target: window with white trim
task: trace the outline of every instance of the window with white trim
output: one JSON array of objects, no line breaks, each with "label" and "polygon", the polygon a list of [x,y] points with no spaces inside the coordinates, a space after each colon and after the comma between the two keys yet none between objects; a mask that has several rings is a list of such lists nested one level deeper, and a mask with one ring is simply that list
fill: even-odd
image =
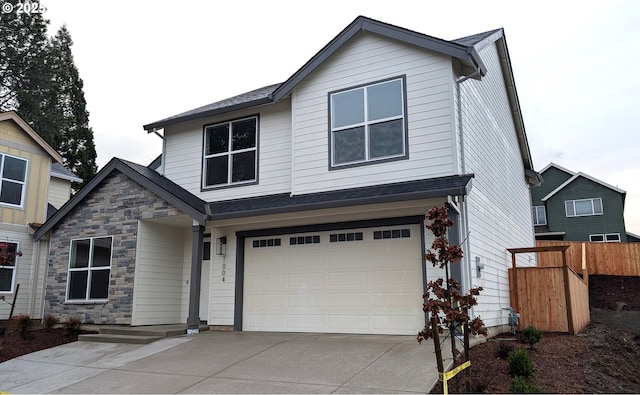
[{"label": "window with white trim", "polygon": [[620,234],[618,233],[610,233],[606,234],[593,234],[589,235],[589,238],[591,242],[621,242]]},{"label": "window with white trim", "polygon": [[20,255],[18,248],[18,243],[12,242],[0,242],[0,293],[12,293],[14,288],[15,282],[17,262]]},{"label": "window with white trim", "polygon": [[16,207],[23,207],[24,193],[26,183],[27,167],[28,162],[24,159],[4,154],[0,154],[0,204]]},{"label": "window with white trim", "polygon": [[258,130],[258,117],[255,116],[207,126],[204,130],[204,138],[202,184],[203,188],[207,188],[250,183],[257,181],[257,152]]},{"label": "window with white trim", "polygon": [[533,222],[534,226],[538,226],[545,225],[547,224],[546,219],[546,210],[545,206],[534,206],[532,209]]},{"label": "window with white trim", "polygon": [[337,166],[359,164],[386,159],[407,157],[406,147],[407,133],[405,125],[405,101],[404,78],[392,79],[328,94],[330,98],[330,136],[331,166]]},{"label": "window with white trim", "polygon": [[603,207],[601,198],[590,198],[592,199],[569,200],[565,202],[566,217],[586,216],[599,215],[603,214]]},{"label": "window with white trim", "polygon": [[112,236],[71,240],[70,257],[67,284],[67,301],[85,301],[108,300],[108,295],[112,250]]}]

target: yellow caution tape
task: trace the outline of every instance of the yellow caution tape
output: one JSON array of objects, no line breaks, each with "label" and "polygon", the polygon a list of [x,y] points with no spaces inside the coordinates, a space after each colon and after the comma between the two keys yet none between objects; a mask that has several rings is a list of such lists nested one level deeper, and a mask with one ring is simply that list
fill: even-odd
[{"label": "yellow caution tape", "polygon": [[443,394],[446,395],[448,394],[448,380],[449,380],[458,374],[458,373],[467,368],[470,367],[471,363],[470,361],[467,361],[448,372],[440,373],[439,374],[440,381],[444,382],[443,383]]}]

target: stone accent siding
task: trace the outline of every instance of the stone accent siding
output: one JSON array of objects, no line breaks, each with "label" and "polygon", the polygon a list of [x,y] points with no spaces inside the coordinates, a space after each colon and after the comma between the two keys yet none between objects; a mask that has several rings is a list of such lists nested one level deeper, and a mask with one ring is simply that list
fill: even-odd
[{"label": "stone accent siding", "polygon": [[[101,324],[131,324],[132,313],[138,220],[145,219],[182,215],[179,210],[118,171],[114,171],[64,218],[52,229],[46,282],[45,315],[51,314],[63,321],[70,317],[79,317],[84,323]],[[108,303],[65,303],[71,240],[75,239],[102,236],[113,236],[112,255]]]}]

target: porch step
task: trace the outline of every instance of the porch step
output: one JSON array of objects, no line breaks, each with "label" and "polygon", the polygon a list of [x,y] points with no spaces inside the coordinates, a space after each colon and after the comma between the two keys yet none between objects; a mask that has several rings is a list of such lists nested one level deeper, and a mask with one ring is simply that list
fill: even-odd
[{"label": "porch step", "polygon": [[[95,328],[99,331],[99,334],[95,334],[79,335],[78,341],[99,342],[124,343],[133,344],[147,344],[164,338],[185,335],[187,331],[187,326],[183,324],[177,324],[175,325],[162,325],[134,327],[124,326],[100,326]],[[199,329],[201,332],[210,330],[207,325],[200,325]]]},{"label": "porch step", "polygon": [[78,336],[78,341],[91,342],[117,343],[134,344],[147,344],[162,339],[162,337],[151,336],[135,335],[126,335],[104,334],[87,334]]}]

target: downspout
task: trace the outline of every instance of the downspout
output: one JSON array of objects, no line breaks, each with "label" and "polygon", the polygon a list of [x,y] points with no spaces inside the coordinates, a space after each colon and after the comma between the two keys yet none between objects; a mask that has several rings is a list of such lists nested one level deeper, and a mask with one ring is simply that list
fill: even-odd
[{"label": "downspout", "polygon": [[163,135],[160,134],[156,128],[153,128],[151,132],[158,136],[158,137],[162,139],[162,145],[161,162],[158,173],[162,175],[164,175],[165,165],[165,157],[166,145],[166,141]]},{"label": "downspout", "polygon": [[[471,261],[471,257],[469,253],[470,249],[470,238],[468,214],[468,206],[466,196],[462,196],[460,208],[462,212],[463,222],[463,250],[467,252],[464,256],[467,272],[465,277],[467,281],[463,281],[462,288],[465,291],[471,288],[472,284]],[[460,170],[461,174],[466,174],[465,148],[464,141],[463,115],[462,106],[461,84],[465,81],[481,74],[481,70],[476,70],[475,72],[469,75],[460,77],[456,81],[456,91],[458,102],[457,112],[458,114],[458,127],[460,146]],[[475,316],[473,306],[471,312],[471,317]]]}]

